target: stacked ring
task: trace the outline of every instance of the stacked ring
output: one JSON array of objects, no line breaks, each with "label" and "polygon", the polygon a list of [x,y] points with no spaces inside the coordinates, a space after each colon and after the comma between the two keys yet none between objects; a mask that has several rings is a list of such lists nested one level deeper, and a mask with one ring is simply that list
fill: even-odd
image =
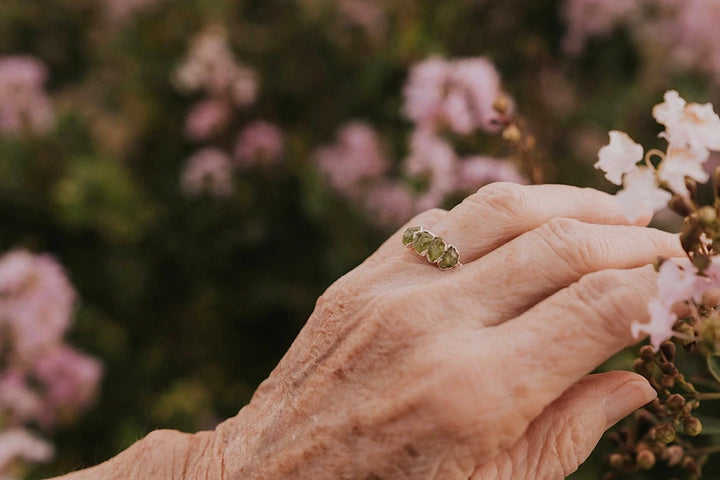
[{"label": "stacked ring", "polygon": [[440,237],[435,235],[431,232],[420,227],[410,227],[405,230],[402,237],[402,244],[408,248],[411,248],[418,254],[424,257],[431,263],[435,264],[442,270],[447,270],[461,265],[459,261],[459,251],[452,245],[448,244]]}]

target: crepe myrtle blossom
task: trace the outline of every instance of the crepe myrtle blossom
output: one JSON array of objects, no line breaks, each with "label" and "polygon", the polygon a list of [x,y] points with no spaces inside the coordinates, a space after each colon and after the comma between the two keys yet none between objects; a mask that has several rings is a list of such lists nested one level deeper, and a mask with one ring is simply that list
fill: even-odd
[{"label": "crepe myrtle blossom", "polygon": [[198,195],[204,192],[217,197],[229,196],[233,192],[232,175],[232,165],[230,157],[224,152],[216,148],[209,147],[199,151],[189,158],[181,175],[182,188],[188,195]]},{"label": "crepe myrtle blossom", "polygon": [[45,462],[51,459],[54,454],[54,449],[49,443],[26,430],[22,428],[15,428],[2,431],[0,431],[0,474],[6,474],[12,462],[20,460],[33,463]]},{"label": "crepe myrtle blossom", "polygon": [[636,169],[626,174],[623,178],[623,189],[616,194],[617,199],[624,211],[626,216],[630,221],[634,221],[644,215],[650,214],[664,207],[671,198],[671,194],[659,187],[655,170],[649,167],[637,167]]},{"label": "crepe myrtle blossom", "polygon": [[232,113],[231,107],[226,101],[219,99],[210,99],[199,102],[193,106],[187,116],[186,121],[185,130],[188,137],[195,141],[205,140],[211,136],[219,132],[228,122]]},{"label": "crepe myrtle blossom", "polygon": [[480,57],[452,60],[447,60],[437,57],[431,57],[413,67],[403,91],[405,103],[404,107],[405,115],[417,125],[418,129],[436,131],[446,126],[455,132],[465,135],[477,130],[482,130],[492,133],[497,133],[504,127],[504,117],[492,106],[499,97],[508,97],[502,91],[499,73],[488,59]]},{"label": "crepe myrtle blossom", "polygon": [[36,133],[45,133],[52,127],[54,119],[50,100],[43,87],[47,77],[47,70],[44,64],[33,57],[20,55],[0,57],[0,135],[15,136],[25,132]]},{"label": "crepe myrtle blossom", "polygon": [[387,170],[389,166],[389,161],[385,154],[380,138],[376,131],[369,124],[359,121],[352,121],[341,127],[337,133],[337,142],[320,148],[314,152],[313,156],[322,174],[326,176],[331,186],[338,192],[352,196],[357,193],[358,187],[364,182],[381,177]]},{"label": "crepe myrtle blossom", "polygon": [[627,133],[619,131],[609,131],[610,143],[600,149],[598,155],[599,159],[593,167],[603,170],[607,179],[614,184],[621,185],[623,175],[632,171],[636,168],[636,164],[643,159],[643,147],[632,140]]},{"label": "crepe myrtle blossom", "polygon": [[283,148],[283,134],[277,126],[271,123],[264,121],[256,121],[245,127],[239,134],[235,148],[234,155],[237,165],[244,167],[249,167],[258,163],[276,163],[280,158]]},{"label": "crepe myrtle blossom", "polygon": [[708,103],[704,104],[688,103],[681,97],[677,91],[672,90],[665,93],[663,102],[653,107],[653,116],[657,122],[665,126],[665,131],[659,135],[666,139],[671,147],[684,148],[701,151],[711,150],[720,151],[720,119],[713,109],[712,104]]},{"label": "crepe myrtle blossom", "polygon": [[709,156],[708,150],[695,150],[688,148],[680,148],[670,147],[665,157],[658,167],[658,177],[661,182],[665,182],[673,192],[685,197],[689,195],[685,179],[688,177],[698,182],[703,183],[708,181],[709,175],[703,165]]},{"label": "crepe myrtle blossom", "polygon": [[457,162],[458,166],[457,170],[456,189],[462,191],[474,191],[487,184],[495,182],[508,182],[525,184],[529,181],[518,170],[513,163],[511,159],[501,159],[483,156],[463,157]]},{"label": "crepe myrtle blossom", "polygon": [[673,327],[678,318],[672,310],[674,303],[690,300],[701,302],[704,293],[711,289],[720,286],[720,264],[715,258],[702,275],[698,275],[694,267],[686,257],[685,259],[665,260],[660,267],[657,283],[658,287],[657,294],[648,304],[648,310],[650,317],[650,321],[646,323],[634,322],[631,327],[631,332],[635,338],[639,338],[641,333],[649,334],[653,347],[657,350],[660,344],[674,336]]}]

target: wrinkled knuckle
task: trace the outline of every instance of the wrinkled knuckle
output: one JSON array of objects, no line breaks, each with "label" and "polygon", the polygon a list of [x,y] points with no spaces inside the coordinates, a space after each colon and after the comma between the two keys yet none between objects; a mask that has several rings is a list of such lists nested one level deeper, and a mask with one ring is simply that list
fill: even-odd
[{"label": "wrinkled knuckle", "polygon": [[597,257],[602,251],[602,243],[598,242],[593,233],[588,231],[590,227],[580,221],[566,218],[556,218],[547,222],[537,229],[539,238],[547,247],[549,253],[565,264],[573,271],[582,274],[589,270]]},{"label": "wrinkled knuckle", "polygon": [[593,311],[610,332],[616,335],[622,323],[621,319],[627,314],[628,306],[632,301],[629,290],[617,272],[612,270],[606,270],[584,276],[580,281],[569,287],[573,299],[579,304]]},{"label": "wrinkled knuckle", "polygon": [[408,226],[421,226],[427,228],[438,222],[447,212],[446,210],[439,208],[431,208],[433,209],[426,210],[418,214],[409,222]]},{"label": "wrinkled knuckle", "polygon": [[528,210],[528,199],[523,186],[509,182],[497,182],[488,185],[482,188],[476,193],[468,197],[466,201],[477,204],[480,208],[499,213],[512,219],[516,219],[521,216]]}]

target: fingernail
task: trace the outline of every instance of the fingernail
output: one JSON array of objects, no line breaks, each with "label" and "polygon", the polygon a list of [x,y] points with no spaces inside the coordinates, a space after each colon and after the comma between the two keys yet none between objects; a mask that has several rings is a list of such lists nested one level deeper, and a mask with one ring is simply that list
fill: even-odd
[{"label": "fingernail", "polygon": [[608,397],[605,402],[605,409],[607,428],[613,425],[623,418],[652,400],[657,396],[656,392],[645,380],[640,381],[630,381],[623,384],[614,390]]}]

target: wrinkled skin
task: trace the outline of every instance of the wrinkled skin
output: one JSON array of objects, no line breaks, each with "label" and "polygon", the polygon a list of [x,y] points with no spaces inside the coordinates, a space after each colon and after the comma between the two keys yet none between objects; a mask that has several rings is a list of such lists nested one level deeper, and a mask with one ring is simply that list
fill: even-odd
[{"label": "wrinkled skin", "polygon": [[461,480],[528,479],[563,479],[586,459],[607,427],[654,398],[654,391],[641,376],[622,371],[588,375],[600,363],[635,340],[629,334],[631,321],[647,319],[646,301],[655,293],[655,273],[650,265],[657,256],[682,256],[677,236],[627,223],[613,197],[594,190],[555,185],[521,186],[500,183],[487,186],[450,211],[428,210],[407,224],[422,226],[458,246],[463,266],[443,272],[401,245],[402,228],[359,266],[333,284],[318,300],[315,311],[279,365],[258,389],[250,404],[213,431],[191,435],[170,431],[156,431],[115,458],[97,467],[65,476],[64,480],[139,478],[252,480],[259,479]]}]

